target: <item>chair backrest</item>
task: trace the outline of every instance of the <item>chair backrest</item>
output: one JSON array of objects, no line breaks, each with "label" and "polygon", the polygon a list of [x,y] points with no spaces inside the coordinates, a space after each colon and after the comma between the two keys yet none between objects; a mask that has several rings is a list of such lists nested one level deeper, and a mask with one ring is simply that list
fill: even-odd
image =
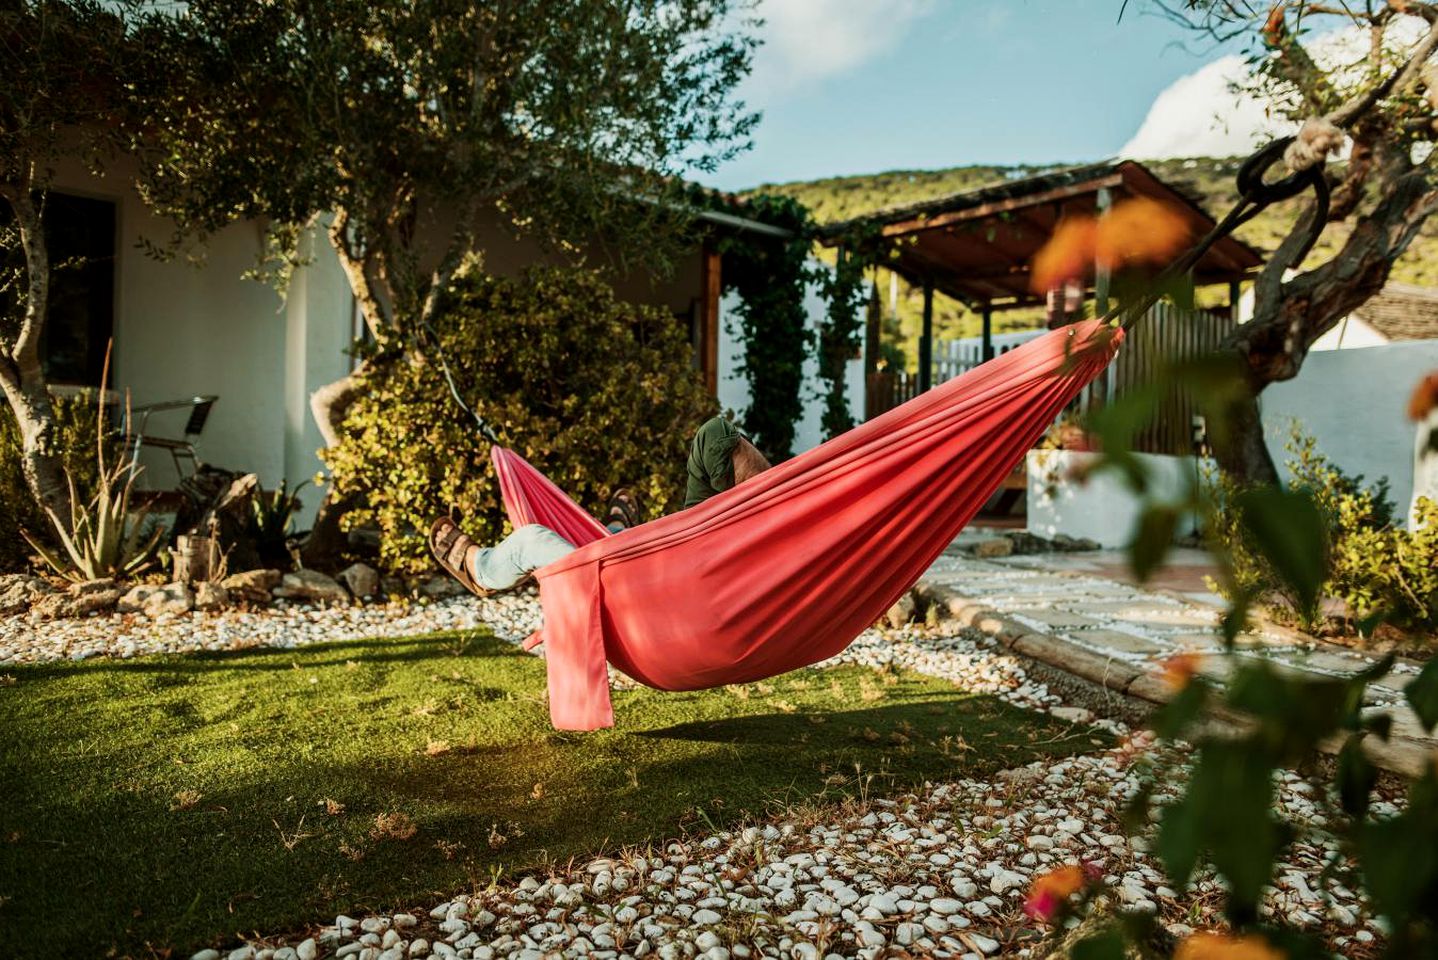
[{"label": "chair backrest", "polygon": [[184,428],[184,433],[187,438],[197,437],[202,433],[213,405],[217,398],[212,396],[197,399]]}]

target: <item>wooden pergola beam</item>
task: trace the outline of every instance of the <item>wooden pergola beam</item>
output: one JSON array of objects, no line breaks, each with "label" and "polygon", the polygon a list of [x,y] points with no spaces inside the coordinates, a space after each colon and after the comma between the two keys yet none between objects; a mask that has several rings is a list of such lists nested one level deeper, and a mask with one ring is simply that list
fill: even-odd
[{"label": "wooden pergola beam", "polygon": [[1122,173],[1116,172],[1108,176],[1055,188],[1040,193],[1007,198],[978,205],[966,209],[907,220],[886,225],[881,228],[881,235],[887,238],[922,232],[969,220],[979,219],[1039,204],[1061,200],[1093,192],[1101,188],[1122,186],[1124,178]]}]

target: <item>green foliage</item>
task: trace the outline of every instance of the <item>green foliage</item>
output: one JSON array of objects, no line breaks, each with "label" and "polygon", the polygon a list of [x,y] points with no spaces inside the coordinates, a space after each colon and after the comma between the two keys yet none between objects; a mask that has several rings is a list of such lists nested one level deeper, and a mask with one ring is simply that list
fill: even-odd
[{"label": "green foliage", "polygon": [[[1208,478],[1216,490],[1209,535],[1214,545],[1228,560],[1228,574],[1217,585],[1226,598],[1267,598],[1277,615],[1293,618],[1304,630],[1317,630],[1323,621],[1318,601],[1324,596],[1342,599],[1354,621],[1362,625],[1380,618],[1408,628],[1438,630],[1438,507],[1425,499],[1420,501],[1425,522],[1412,532],[1397,526],[1386,478],[1367,486],[1362,476],[1347,475],[1317,450],[1316,441],[1295,428],[1288,446],[1290,479],[1287,491],[1242,489],[1227,478],[1212,472]],[[1269,522],[1309,541],[1282,543],[1279,548],[1291,551],[1291,556],[1266,555],[1253,531]],[[1311,515],[1302,519],[1279,506],[1297,503],[1300,496],[1311,503]],[[1303,576],[1296,578],[1279,567],[1286,562],[1303,567]],[[1275,542],[1271,530],[1267,542]]]},{"label": "green foliage", "polygon": [[833,438],[855,426],[848,403],[847,386],[848,363],[862,345],[866,318],[866,262],[854,250],[849,250],[837,260],[834,270],[824,278],[823,290],[828,303],[828,313],[819,330],[819,373],[825,385],[823,395],[825,405],[821,420],[825,439]]},{"label": "green foliage", "polygon": [[[77,396],[53,398],[63,468],[84,501],[92,498],[97,488],[98,472],[94,448],[97,408],[89,399]],[[26,483],[22,469],[21,440],[13,417],[0,414],[0,516],[13,519],[14,529],[24,530],[51,547],[60,547],[59,541],[52,538],[51,526]],[[0,573],[23,570],[28,562],[26,541],[17,536],[0,536]]]},{"label": "green foliage", "polygon": [[759,194],[750,198],[744,211],[747,216],[791,232],[787,240],[736,233],[722,239],[718,247],[724,258],[723,284],[740,295],[736,329],[745,347],[738,371],[749,382],[750,406],[740,414],[741,425],[756,445],[773,463],[792,457],[796,423],[803,413],[803,366],[813,342],[804,302],[808,287],[817,278],[809,260],[813,239],[813,225],[806,207],[791,198]]},{"label": "green foliage", "polygon": [[372,327],[414,330],[428,315],[449,271],[493,234],[512,231],[579,259],[601,238],[617,258],[667,264],[681,244],[691,209],[677,200],[684,173],[711,170],[745,148],[757,117],[732,95],[750,65],[752,20],[735,0],[640,0],[620,6],[604,0],[504,0],[463,4],[440,0],[374,0],[314,3],[309,0],[196,0],[182,5],[152,5],[145,45],[166,79],[148,91],[164,116],[136,145],[147,200],[190,232],[209,233],[240,215],[270,224],[277,276],[306,256],[300,226],[334,213],[329,237],[349,268],[354,291]]},{"label": "green foliage", "polygon": [[[515,280],[484,276],[473,263],[448,291],[435,330],[465,402],[494,427],[502,441],[543,471],[592,514],[601,511],[607,496],[620,485],[636,488],[651,515],[661,515],[682,503],[683,466],[693,429],[717,411],[694,371],[686,332],[663,310],[621,303],[603,277],[586,271],[536,267]],[[373,525],[381,532],[381,560],[391,569],[418,570],[430,565],[425,540],[430,521],[454,503],[465,513],[465,531],[481,541],[496,541],[504,532],[504,513],[486,442],[450,396],[437,364],[392,350],[372,358],[361,395],[349,413],[343,443],[324,454],[339,496],[359,496],[361,505],[345,518],[348,526]]]}]

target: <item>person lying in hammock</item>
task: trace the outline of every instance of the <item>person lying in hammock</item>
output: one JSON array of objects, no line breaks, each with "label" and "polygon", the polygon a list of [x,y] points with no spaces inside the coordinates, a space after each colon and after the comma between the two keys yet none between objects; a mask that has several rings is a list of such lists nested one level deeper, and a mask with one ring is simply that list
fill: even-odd
[{"label": "person lying in hammock", "polygon": [[[525,580],[535,570],[560,559],[575,549],[563,536],[540,524],[524,525],[493,547],[482,547],[463,533],[449,516],[434,520],[429,535],[430,549],[441,566],[469,590],[481,597],[511,589]],[[768,469],[771,465],[759,450],[728,420],[716,416],[703,424],[695,434],[686,466],[687,477],[685,510]],[[619,490],[611,500],[606,525],[612,534],[640,523],[638,503],[628,490]]]}]

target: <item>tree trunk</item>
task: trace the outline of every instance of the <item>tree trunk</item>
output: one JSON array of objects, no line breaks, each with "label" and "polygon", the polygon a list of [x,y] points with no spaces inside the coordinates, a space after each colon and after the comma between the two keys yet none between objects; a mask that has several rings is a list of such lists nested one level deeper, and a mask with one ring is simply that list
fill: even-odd
[{"label": "tree trunk", "polygon": [[17,337],[11,342],[0,341],[0,384],[18,424],[22,443],[22,470],[29,489],[41,507],[61,520],[68,519],[69,505],[57,424],[40,360],[39,340],[47,310],[50,268],[41,219],[26,181],[3,193],[13,210],[26,260],[25,306]]},{"label": "tree trunk", "polygon": [[[321,566],[339,557],[346,543],[340,522],[345,513],[354,506],[353,497],[336,497],[334,486],[330,485],[320,506],[310,532],[301,549],[301,559],[307,567]],[[326,448],[332,448],[341,441],[341,426],[349,408],[360,393],[360,377],[366,365],[363,364],[348,376],[318,389],[311,396],[310,401],[312,414],[323,436]]]},{"label": "tree trunk", "polygon": [[1242,483],[1260,484],[1275,483],[1279,477],[1264,440],[1257,398],[1269,384],[1294,378],[1315,341],[1383,288],[1395,261],[1405,252],[1419,229],[1438,204],[1438,194],[1425,170],[1403,172],[1383,186],[1384,195],[1372,211],[1359,219],[1340,252],[1322,265],[1286,281],[1282,278],[1300,256],[1311,210],[1307,212],[1267,265],[1255,285],[1255,316],[1233,330],[1223,344],[1242,358],[1250,389],[1248,397],[1233,405],[1226,442],[1214,444],[1216,457],[1224,470]]},{"label": "tree trunk", "polygon": [[1257,393],[1247,393],[1229,406],[1226,412],[1226,436],[1214,439],[1214,457],[1223,472],[1246,485],[1269,485],[1279,483],[1279,474],[1266,444]]}]

